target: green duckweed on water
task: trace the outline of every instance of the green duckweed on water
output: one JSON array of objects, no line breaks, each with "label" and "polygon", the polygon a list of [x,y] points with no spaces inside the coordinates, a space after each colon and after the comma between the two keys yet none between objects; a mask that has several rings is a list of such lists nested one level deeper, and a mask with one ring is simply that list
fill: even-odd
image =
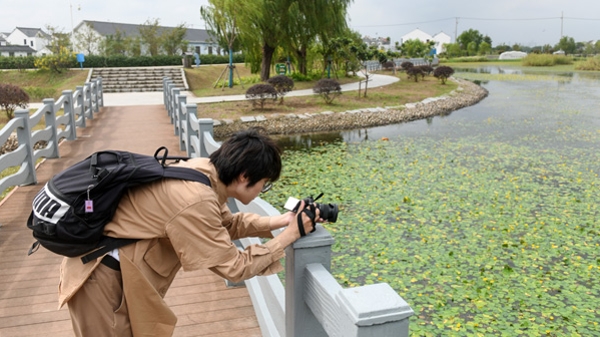
[{"label": "green duckweed on water", "polygon": [[[324,224],[335,238],[332,274],[345,288],[383,282],[392,286],[416,312],[409,323],[412,336],[600,336],[600,205],[599,155],[600,129],[591,123],[573,123],[580,115],[577,106],[556,105],[551,118],[533,114],[512,120],[490,117],[481,122],[486,131],[469,133],[459,136],[414,135],[390,137],[389,141],[371,140],[356,143],[338,142],[284,153],[284,173],[273,191],[264,195],[264,199],[280,209],[289,196],[301,197],[326,193],[321,201],[340,204],[340,216],[337,223]],[[459,133],[473,126],[463,120],[452,124]]]}]

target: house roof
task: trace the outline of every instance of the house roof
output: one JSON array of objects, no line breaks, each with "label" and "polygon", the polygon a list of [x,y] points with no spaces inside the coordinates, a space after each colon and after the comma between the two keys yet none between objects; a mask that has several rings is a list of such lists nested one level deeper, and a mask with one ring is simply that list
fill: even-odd
[{"label": "house roof", "polygon": [[7,45],[5,46],[0,46],[0,52],[21,52],[32,53],[36,53],[36,50],[28,46],[20,45]]},{"label": "house roof", "polygon": [[20,27],[16,27],[15,30],[19,30],[20,31],[28,37],[36,37],[38,33],[41,34],[43,35],[41,36],[47,36],[49,35],[39,28],[30,28]]},{"label": "house roof", "polygon": [[[118,30],[126,36],[139,36],[139,28],[144,25],[111,22],[93,21],[84,20],[76,27],[78,28],[87,23],[91,25],[95,31],[97,31],[100,35],[105,36],[114,35]],[[205,42],[209,40],[210,36],[207,30],[199,29],[187,28],[184,39],[190,42]],[[174,27],[159,26],[158,31],[159,36],[166,31],[174,29]]]}]

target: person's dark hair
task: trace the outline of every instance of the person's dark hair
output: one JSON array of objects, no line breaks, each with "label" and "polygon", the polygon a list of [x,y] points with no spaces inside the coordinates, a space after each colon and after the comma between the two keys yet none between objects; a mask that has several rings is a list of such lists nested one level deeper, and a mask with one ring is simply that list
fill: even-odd
[{"label": "person's dark hair", "polygon": [[209,156],[210,160],[216,168],[220,179],[225,185],[229,185],[242,174],[249,180],[248,186],[253,186],[261,180],[266,178],[273,182],[279,179],[282,167],[281,158],[281,151],[277,144],[269,137],[264,133],[262,128],[251,128],[246,130],[237,132],[223,143],[219,148]]}]

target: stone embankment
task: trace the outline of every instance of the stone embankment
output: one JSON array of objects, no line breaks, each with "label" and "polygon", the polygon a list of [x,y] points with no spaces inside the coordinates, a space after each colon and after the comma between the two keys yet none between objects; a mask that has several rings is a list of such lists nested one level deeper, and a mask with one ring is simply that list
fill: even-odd
[{"label": "stone embankment", "polygon": [[453,111],[476,104],[488,95],[488,91],[482,87],[469,81],[452,78],[455,82],[459,83],[459,87],[447,95],[426,99],[422,101],[394,107],[380,107],[340,112],[327,111],[313,114],[296,114],[274,115],[267,118],[263,116],[249,117],[236,121],[219,121],[214,124],[214,137],[222,140],[237,131],[256,126],[263,127],[270,134],[291,134],[311,132],[323,132],[370,127],[401,123],[447,114]]},{"label": "stone embankment", "polygon": [[[431,98],[418,102],[395,107],[380,107],[340,112],[327,111],[313,114],[299,114],[273,115],[266,118],[262,116],[246,117],[237,121],[215,121],[214,138],[223,139],[240,130],[255,126],[263,127],[270,134],[291,134],[311,132],[323,132],[361,128],[401,123],[446,114],[459,109],[476,104],[488,95],[487,89],[469,81],[458,79],[451,79],[461,84],[456,90],[447,95]],[[16,137],[10,137],[0,150],[0,155],[6,152],[13,151],[17,146]]]}]

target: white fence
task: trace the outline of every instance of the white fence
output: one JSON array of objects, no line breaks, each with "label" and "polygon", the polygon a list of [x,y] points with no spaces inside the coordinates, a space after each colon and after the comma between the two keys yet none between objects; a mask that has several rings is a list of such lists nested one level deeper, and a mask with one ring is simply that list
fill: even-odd
[{"label": "white fence", "polygon": [[[302,238],[286,249],[285,272],[285,288],[276,275],[255,277],[245,282],[256,312],[263,336],[307,337],[330,336],[350,337],[357,336],[385,337],[390,336],[408,336],[409,319],[414,313],[410,307],[389,285],[384,283],[346,289],[342,288],[330,273],[331,257],[331,249],[334,239],[320,224],[316,231]],[[186,96],[180,94],[181,90],[175,87],[171,80],[166,77],[163,81],[164,91],[164,103],[174,128],[174,134],[179,137],[181,150],[186,150],[189,157],[206,157],[220,146],[213,138],[213,119],[198,118],[197,104],[187,104]],[[275,215],[280,214],[276,209],[262,199],[258,198],[248,205],[244,205],[233,199],[229,200],[229,205],[232,211],[251,212],[263,215]],[[257,237],[239,240],[244,247],[261,242]]]},{"label": "white fence", "polygon": [[[0,193],[13,186],[36,184],[37,180],[35,169],[35,162],[42,157],[51,158],[60,158],[58,142],[62,139],[72,140],[76,139],[76,127],[86,127],[86,119],[93,119],[94,112],[98,112],[103,103],[102,79],[98,78],[90,82],[86,82],[84,86],[77,86],[75,91],[69,90],[64,91],[58,100],[44,98],[42,106],[30,115],[30,109],[22,109],[15,111],[15,117],[8,122],[5,127],[0,130],[0,145],[5,144],[9,138],[16,134],[18,144],[17,148],[0,156],[0,172],[11,167],[19,167],[17,172],[0,179]],[[34,127],[43,119],[45,120],[45,127],[40,130],[33,131]],[[64,113],[58,117],[57,113],[63,108]],[[36,144],[43,144],[40,149]]]}]

